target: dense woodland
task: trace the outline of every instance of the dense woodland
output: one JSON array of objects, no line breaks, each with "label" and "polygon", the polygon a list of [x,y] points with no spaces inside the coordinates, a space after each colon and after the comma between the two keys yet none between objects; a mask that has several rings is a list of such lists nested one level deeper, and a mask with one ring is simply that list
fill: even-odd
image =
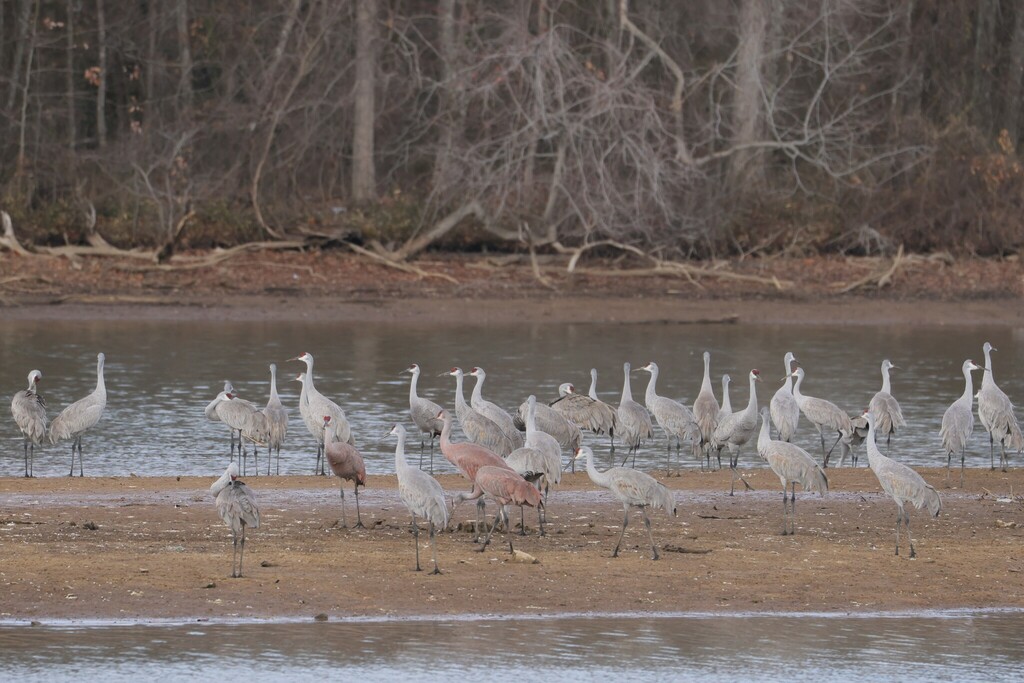
[{"label": "dense woodland", "polygon": [[83,243],[96,233],[114,245],[181,248],[300,238],[345,241],[403,258],[429,246],[555,250],[612,241],[670,258],[772,253],[927,251],[1011,254],[1023,245],[1020,146],[1024,76],[1024,0],[816,0],[3,0],[0,23],[0,206],[11,215],[23,244]]}]

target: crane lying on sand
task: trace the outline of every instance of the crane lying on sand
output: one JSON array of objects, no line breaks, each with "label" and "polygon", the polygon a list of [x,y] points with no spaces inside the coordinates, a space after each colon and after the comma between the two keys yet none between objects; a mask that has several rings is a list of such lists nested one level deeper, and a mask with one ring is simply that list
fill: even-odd
[{"label": "crane lying on sand", "polygon": [[[762,424],[757,443],[758,453],[769,465],[774,473],[779,477],[783,492],[783,526],[782,535],[795,534],[795,487],[798,482],[805,491],[813,491],[823,496],[828,491],[828,480],[823,470],[805,450],[793,444],[784,441],[771,439],[770,430],[770,409],[766,407],[760,410]],[[787,486],[791,483],[791,494],[787,502]],[[787,528],[787,515],[790,523]]]},{"label": "crane lying on sand", "polygon": [[106,405],[106,392],[104,380],[104,371],[105,355],[100,352],[97,356],[97,377],[96,388],[90,394],[66,407],[50,424],[49,439],[54,444],[60,441],[70,439],[72,443],[72,458],[69,476],[73,476],[74,456],[77,447],[79,462],[79,477],[83,476],[81,436],[98,423],[102,416]]},{"label": "crane lying on sand", "polygon": [[593,452],[589,447],[584,446],[577,450],[576,459],[585,458],[588,475],[594,483],[612,492],[623,505],[624,515],[622,529],[612,556],[617,558],[628,522],[630,507],[640,508],[651,545],[652,559],[659,559],[658,550],[654,543],[647,508],[662,509],[672,516],[676,516],[677,510],[673,494],[663,485],[647,474],[637,470],[620,467],[614,467],[602,472],[598,471],[594,465]]},{"label": "crane lying on sand", "polygon": [[[223,475],[211,485],[210,490],[215,497],[216,506],[221,519],[231,528],[233,539],[232,578],[242,578],[242,563],[244,552],[246,527],[258,528],[260,523],[260,515],[253,491],[239,479],[238,463],[231,462]],[[237,572],[235,566],[237,556]]]},{"label": "crane lying on sand", "polygon": [[40,445],[47,436],[47,419],[45,402],[38,392],[37,386],[42,377],[40,370],[32,370],[28,375],[28,388],[17,392],[12,399],[11,408],[12,415],[19,429],[24,436],[25,477],[33,477],[34,450],[36,445]]},{"label": "crane lying on sand", "polygon": [[950,468],[952,456],[958,452],[961,457],[961,471],[960,486],[963,487],[966,447],[974,428],[973,400],[974,396],[972,370],[983,369],[968,358],[962,365],[962,371],[965,382],[965,388],[963,394],[947,408],[943,416],[939,434],[945,451],[947,455],[947,486],[950,478]]},{"label": "crane lying on sand", "polygon": [[411,418],[421,434],[419,467],[422,469],[425,446],[422,436],[430,437],[430,472],[433,473],[434,439],[440,435],[443,423],[436,417],[442,408],[432,401],[418,395],[417,390],[418,382],[421,372],[420,367],[414,363],[403,372],[412,374],[410,385],[409,398]]},{"label": "crane lying on sand", "polygon": [[397,437],[395,462],[399,496],[412,516],[412,525],[416,555],[416,571],[421,571],[419,556],[419,529],[416,516],[427,519],[434,567],[432,574],[441,574],[437,561],[436,538],[436,531],[447,527],[449,516],[442,487],[433,477],[419,469],[407,464],[404,451],[406,431],[402,425],[396,424],[389,434]]},{"label": "crane lying on sand", "polygon": [[336,433],[336,428],[330,415],[326,415],[322,417],[324,423],[323,430],[325,435],[324,458],[335,475],[341,479],[340,492],[342,511],[342,521],[343,527],[347,528],[347,522],[344,501],[344,480],[354,482],[354,492],[357,510],[357,528],[365,528],[361,520],[358,491],[360,486],[366,486],[366,471],[363,457],[355,447],[348,443],[338,440]]},{"label": "crane lying on sand", "polygon": [[932,517],[937,517],[941,511],[941,500],[936,490],[923,479],[916,471],[881,454],[876,444],[876,429],[875,418],[869,411],[865,411],[869,429],[866,441],[869,464],[885,493],[891,497],[898,507],[895,554],[899,556],[899,537],[901,524],[905,527],[910,550],[910,558],[916,557],[916,553],[910,533],[909,516],[904,507],[909,501],[918,511],[925,506]]},{"label": "crane lying on sand", "polygon": [[990,436],[990,466],[994,471],[994,442],[998,441],[1001,447],[1000,468],[1004,473],[1008,465],[1007,448],[1020,453],[1024,448],[1024,435],[1014,414],[1014,408],[1009,398],[995,383],[992,369],[991,352],[996,350],[989,342],[985,342],[983,348],[985,363],[981,388],[978,394],[978,412],[980,420]]}]

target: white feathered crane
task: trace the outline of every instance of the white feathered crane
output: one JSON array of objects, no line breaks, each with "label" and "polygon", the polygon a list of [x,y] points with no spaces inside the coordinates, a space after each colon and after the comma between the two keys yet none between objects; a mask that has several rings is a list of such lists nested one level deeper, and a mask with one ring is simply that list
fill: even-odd
[{"label": "white feathered crane", "polygon": [[416,564],[415,571],[421,571],[419,556],[419,528],[417,522],[417,516],[427,520],[434,567],[432,574],[441,574],[437,561],[436,538],[437,529],[444,529],[447,525],[449,517],[443,489],[435,479],[425,472],[407,464],[404,450],[406,431],[402,425],[396,424],[389,434],[397,437],[395,458],[399,495],[412,517],[412,524],[416,554]]}]

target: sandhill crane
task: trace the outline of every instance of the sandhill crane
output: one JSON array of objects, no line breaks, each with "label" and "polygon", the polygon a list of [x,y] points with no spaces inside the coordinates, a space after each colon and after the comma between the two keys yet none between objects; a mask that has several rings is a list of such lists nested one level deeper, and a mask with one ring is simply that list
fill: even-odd
[{"label": "sandhill crane", "polygon": [[963,487],[964,467],[966,452],[966,447],[974,428],[973,401],[974,397],[972,371],[982,369],[971,360],[967,358],[962,365],[962,371],[965,381],[965,388],[963,394],[947,408],[943,416],[939,434],[945,451],[947,455],[947,485],[950,477],[950,466],[952,456],[958,452],[961,456],[961,473],[960,486]]},{"label": "sandhill crane", "polygon": [[650,414],[666,434],[667,444],[666,477],[671,475],[671,466],[670,461],[672,438],[676,440],[676,453],[678,458],[681,447],[681,443],[684,438],[689,439],[695,450],[700,438],[699,428],[696,423],[694,415],[690,409],[682,404],[667,397],[659,396],[656,392],[656,385],[659,374],[659,366],[652,360],[640,369],[650,373],[650,379],[645,393],[645,401],[646,407]]},{"label": "sandhill crane", "polygon": [[513,450],[524,445],[523,436],[515,426],[511,416],[504,410],[493,403],[484,399],[482,395],[482,388],[487,376],[486,372],[481,367],[473,367],[470,373],[476,380],[471,396],[471,404],[474,409],[498,425],[510,442]]},{"label": "sandhill crane", "polygon": [[978,397],[978,412],[980,420],[990,436],[990,466],[994,471],[994,442],[999,440],[1001,448],[1000,467],[1005,473],[1008,463],[1007,448],[1020,452],[1024,447],[1024,439],[1011,402],[1007,396],[995,383],[992,367],[991,351],[997,351],[989,342],[985,342],[983,348],[985,359],[984,373]]},{"label": "sandhill crane", "polygon": [[693,411],[700,433],[699,447],[706,455],[708,465],[710,469],[710,451],[709,447],[712,435],[717,425],[717,421],[720,410],[720,406],[713,392],[710,373],[710,353],[706,350],[703,354],[704,371],[701,388],[694,402]]},{"label": "sandhill crane", "polygon": [[875,417],[867,410],[866,417],[869,427],[866,441],[869,466],[876,476],[882,488],[896,503],[898,510],[896,529],[896,547],[895,554],[899,555],[899,533],[901,522],[905,527],[910,549],[910,558],[916,555],[909,528],[909,515],[904,508],[905,503],[910,502],[918,510],[925,506],[932,517],[937,517],[941,510],[941,500],[935,489],[930,485],[914,470],[883,455],[877,447]]},{"label": "sandhill crane", "polygon": [[337,440],[344,442],[354,446],[355,442],[344,410],[336,403],[327,398],[315,388],[313,375],[314,359],[310,353],[306,352],[288,360],[299,361],[306,363],[305,379],[303,383],[303,390],[304,398],[300,395],[300,404],[305,402],[310,415],[307,421],[307,426],[313,434],[318,443],[317,464],[320,474],[325,474],[321,460],[324,441],[323,428],[323,416],[330,416]]},{"label": "sandhill crane", "polygon": [[770,414],[778,435],[779,441],[790,442],[797,431],[800,414],[800,408],[793,394],[792,383],[792,375],[796,361],[793,352],[786,352],[784,359],[786,369],[783,384],[775,393],[770,403]]},{"label": "sandhill crane", "polygon": [[630,382],[630,363],[626,362],[623,366],[624,377],[622,393],[617,411],[617,435],[627,447],[627,454],[623,460],[622,465],[627,461],[631,452],[633,456],[633,465],[635,468],[635,458],[636,452],[645,439],[653,437],[653,428],[650,415],[646,408],[635,402],[632,398]]},{"label": "sandhill crane", "polygon": [[[539,490],[517,473],[507,468],[492,466],[482,466],[476,473],[474,481],[474,490],[469,495],[461,494],[453,501],[453,507],[463,500],[482,500],[484,495],[492,498],[498,506],[493,523],[478,551],[483,552],[487,546],[500,518],[504,519],[505,528],[510,529],[507,506],[512,505],[542,508],[543,504]],[[540,526],[540,534],[544,536],[543,521],[543,514],[539,512]]]},{"label": "sandhill crane", "polygon": [[280,475],[280,448],[287,434],[288,422],[288,412],[280,400],[277,390],[276,374],[277,368],[276,364],[269,364],[271,376],[270,396],[263,412],[267,431],[268,465],[268,477],[270,473],[270,452],[275,449],[277,466],[276,473]]},{"label": "sandhill crane", "polygon": [[720,467],[720,455],[722,448],[728,447],[730,454],[731,484],[730,489],[730,495],[734,495],[734,485],[737,477],[742,481],[747,489],[752,488],[737,470],[738,457],[741,447],[749,441],[757,429],[757,409],[756,382],[761,381],[758,369],[752,369],[749,374],[749,400],[745,409],[731,414],[718,423],[712,435],[709,448],[717,451]]},{"label": "sandhill crane", "polygon": [[624,515],[622,529],[612,557],[617,557],[628,522],[630,506],[641,510],[651,545],[652,559],[659,560],[659,554],[653,540],[650,521],[647,512],[648,507],[655,509],[661,508],[674,517],[677,513],[673,494],[663,485],[650,476],[640,471],[615,466],[603,472],[597,470],[594,464],[592,449],[584,446],[577,450],[575,458],[585,458],[588,475],[594,483],[612,492],[623,503]]},{"label": "sandhill crane", "polygon": [[33,477],[34,448],[42,442],[47,436],[47,421],[45,401],[38,392],[37,385],[42,378],[40,370],[32,370],[28,375],[28,385],[27,389],[17,392],[12,399],[11,408],[12,415],[19,429],[24,436],[25,477]]},{"label": "sandhill crane", "polygon": [[[221,399],[215,397],[206,407],[204,412],[208,420],[215,422],[221,422],[220,416],[216,414],[216,405]],[[242,399],[238,398],[238,392],[236,392],[231,381],[225,378],[223,388],[224,394],[232,394],[238,400],[251,405],[251,403]],[[235,453],[235,434],[236,430],[232,427],[229,428],[231,443],[230,457],[233,461]],[[239,437],[239,444],[241,444],[241,437]]]},{"label": "sandhill crane", "polygon": [[498,425],[471,407],[464,399],[463,387],[464,375],[460,367],[453,367],[447,374],[456,378],[455,400],[457,417],[464,433],[469,440],[502,457],[506,456],[514,450],[512,443]]},{"label": "sandhill crane", "polygon": [[294,379],[302,384],[299,401],[299,409],[300,415],[309,432],[317,443],[317,451],[316,462],[313,474],[324,474],[321,462],[324,436],[322,419],[317,425],[317,418],[311,413],[307,399],[306,373],[299,373]]},{"label": "sandhill crane", "polygon": [[617,413],[610,405],[600,400],[596,390],[597,374],[596,368],[591,368],[590,373],[591,381],[587,395],[605,409],[611,411],[612,415],[612,420],[609,427],[606,430],[611,440],[612,449],[614,446],[615,429],[617,428]]},{"label": "sandhill crane", "polygon": [[83,476],[82,451],[81,441],[84,432],[96,425],[103,415],[106,403],[106,392],[104,380],[104,371],[105,355],[100,352],[97,356],[97,379],[96,388],[90,394],[66,407],[50,424],[49,438],[51,443],[55,444],[59,441],[70,439],[72,443],[72,451],[71,470],[68,476],[73,476],[74,454],[77,446],[79,461],[79,477]]},{"label": "sandhill crane", "polygon": [[886,437],[887,453],[890,446],[891,435],[896,432],[898,428],[906,426],[899,403],[891,394],[890,376],[889,370],[897,368],[890,360],[886,359],[881,362],[881,370],[883,382],[881,390],[874,395],[869,404],[869,410],[875,415],[878,432]]},{"label": "sandhill crane", "polygon": [[[438,418],[442,420],[443,425],[440,443],[442,453],[449,462],[471,483],[475,482],[477,472],[481,467],[490,466],[510,468],[504,459],[492,451],[478,444],[469,442],[462,442],[456,443],[451,441],[451,428],[452,422],[450,414],[443,410],[438,413]],[[484,501],[482,497],[477,499],[477,518],[474,530],[474,542],[479,538],[479,530],[481,523],[481,516],[484,512]]]},{"label": "sandhill crane", "polygon": [[[237,463],[231,462],[223,475],[211,485],[210,490],[214,496],[218,512],[223,521],[230,527],[233,537],[232,578],[242,578],[242,563],[244,552],[246,527],[258,528],[260,523],[260,514],[252,490],[238,479],[239,473]],[[237,573],[235,567],[236,555],[238,563]]]},{"label": "sandhill crane", "polygon": [[[585,429],[597,434],[608,434],[613,442],[617,419],[616,410],[596,397],[596,390],[593,396],[589,396],[578,393],[573,385],[569,383],[564,383],[559,386],[560,397],[551,403],[550,407],[581,429]],[[594,381],[596,381],[596,370],[592,370]]]},{"label": "sandhill crane", "polygon": [[730,392],[731,376],[728,374],[723,374],[721,381],[722,387],[722,396],[723,396],[717,419],[719,422],[727,416],[733,413],[731,402]]},{"label": "sandhill crane", "polygon": [[[513,451],[509,456],[505,458],[505,462],[518,474],[531,484],[544,491],[543,497],[546,503],[547,497],[546,484],[542,483],[546,478],[545,474],[550,465],[550,461],[539,451],[527,445]],[[543,508],[538,507],[538,524],[543,534]],[[521,535],[525,535],[524,510],[521,506]]]},{"label": "sandhill crane", "polygon": [[[762,424],[757,443],[758,453],[767,462],[782,484],[784,509],[782,535],[795,534],[795,487],[798,482],[805,491],[813,491],[823,496],[828,490],[827,477],[821,468],[805,450],[794,444],[779,440],[772,440],[770,433],[770,408],[764,407],[760,412]],[[787,487],[791,483],[791,495],[787,501]],[[787,514],[790,523],[787,528]]]},{"label": "sandhill crane", "polygon": [[389,434],[397,437],[395,460],[399,496],[412,516],[412,524],[416,554],[416,571],[421,571],[419,559],[419,528],[417,522],[417,516],[427,519],[429,526],[429,536],[432,552],[434,568],[432,574],[441,574],[437,562],[436,539],[436,530],[447,528],[448,512],[442,487],[433,477],[419,469],[408,465],[406,459],[404,450],[406,431],[402,425],[396,424]]},{"label": "sandhill crane", "polygon": [[326,437],[324,452],[325,459],[332,471],[342,481],[339,485],[343,518],[342,523],[344,528],[348,529],[344,501],[344,480],[353,481],[357,512],[357,528],[365,528],[361,520],[361,515],[359,507],[358,492],[360,486],[365,486],[366,480],[366,471],[363,457],[354,446],[346,442],[338,441],[336,433],[336,428],[330,415],[324,415],[323,419],[324,425],[323,429]]},{"label": "sandhill crane", "polygon": [[[823,467],[827,467],[829,457],[836,444],[845,436],[849,437],[853,429],[848,414],[840,409],[833,403],[827,400],[803,395],[801,391],[801,385],[805,375],[802,367],[797,367],[792,376],[796,378],[793,388],[793,394],[802,413],[815,427],[819,433],[823,456]],[[839,433],[836,442],[828,452],[825,451],[824,433],[825,429]]]},{"label": "sandhill crane", "polygon": [[[546,502],[549,486],[556,486],[560,483],[562,467],[561,456],[561,446],[555,438],[549,434],[538,429],[536,425],[536,413],[537,405],[535,395],[530,395],[527,400],[527,411],[524,447],[533,451],[539,456],[539,460],[535,460],[531,457],[531,467],[537,466],[543,480],[543,490]],[[522,474],[515,465],[510,454],[507,461],[513,469]]]},{"label": "sandhill crane", "polygon": [[240,434],[239,441],[239,457],[243,470],[246,465],[246,454],[244,442],[248,441],[254,444],[254,461],[258,472],[258,445],[265,445],[268,441],[268,428],[264,413],[253,406],[250,402],[239,399],[233,394],[222,391],[206,409],[214,411],[221,421]]},{"label": "sandhill crane", "polygon": [[[579,427],[550,406],[542,403],[535,403],[535,423],[538,430],[550,435],[557,441],[562,448],[566,448],[573,452],[582,443],[582,434]],[[529,408],[528,401],[524,401],[513,416],[513,420],[517,429],[526,432],[526,416]]]},{"label": "sandhill crane", "polygon": [[420,367],[414,363],[403,372],[412,374],[409,394],[410,412],[413,422],[421,433],[421,442],[419,466],[422,470],[424,447],[423,435],[429,436],[430,442],[430,472],[433,473],[434,439],[439,436],[443,425],[437,416],[441,409],[439,405],[417,394],[417,386],[421,371]]}]

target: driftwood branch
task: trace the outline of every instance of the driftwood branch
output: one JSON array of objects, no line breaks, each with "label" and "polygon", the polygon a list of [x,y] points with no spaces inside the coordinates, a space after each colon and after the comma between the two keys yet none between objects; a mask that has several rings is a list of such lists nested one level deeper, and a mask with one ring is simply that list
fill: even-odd
[{"label": "driftwood branch", "polygon": [[411,265],[410,264],[392,260],[387,257],[351,243],[345,242],[344,244],[354,252],[367,257],[377,263],[408,273],[415,274],[422,278],[430,277],[443,279],[457,285],[459,283],[456,279],[444,273],[433,273]]},{"label": "driftwood branch", "polygon": [[0,247],[22,256],[32,256],[33,254],[24,248],[18,240],[14,232],[13,225],[10,215],[5,211],[0,211],[0,219],[3,225],[3,232],[0,238]]},{"label": "driftwood branch", "polygon": [[122,270],[135,272],[156,271],[172,271],[195,270],[211,267],[239,255],[258,251],[300,249],[306,246],[304,241],[273,241],[248,243],[227,249],[217,251],[207,256],[199,258],[177,256],[171,259],[175,262],[162,264],[158,263],[137,266],[125,264],[117,267]]},{"label": "driftwood branch", "polygon": [[387,260],[396,261],[404,261],[428,247],[432,243],[439,239],[453,229],[465,218],[472,216],[482,221],[485,217],[483,208],[477,200],[471,200],[455,211],[449,214],[436,223],[429,231],[422,235],[411,239],[395,251],[387,254],[376,254]]},{"label": "driftwood branch", "polygon": [[881,289],[892,284],[892,279],[900,268],[922,261],[922,257],[915,255],[905,255],[903,246],[901,243],[891,263],[884,267],[845,285],[841,283],[837,285],[839,293],[847,293],[862,287],[873,284],[876,288]]}]

